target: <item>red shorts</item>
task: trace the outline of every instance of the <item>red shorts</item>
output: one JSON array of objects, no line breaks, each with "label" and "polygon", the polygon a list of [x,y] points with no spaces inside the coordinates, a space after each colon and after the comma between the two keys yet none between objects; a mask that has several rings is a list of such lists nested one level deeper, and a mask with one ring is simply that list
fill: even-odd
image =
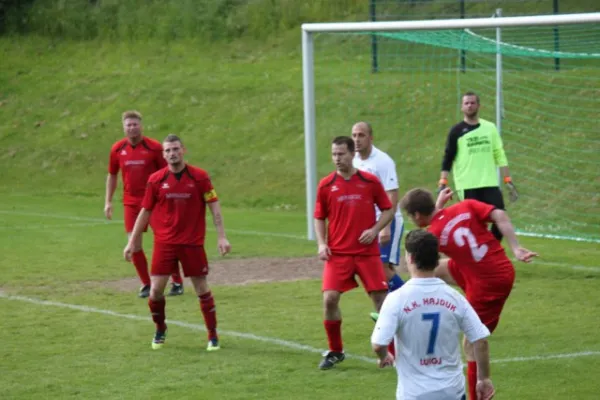
[{"label": "red shorts", "polygon": [[169,275],[178,272],[178,263],[180,263],[185,277],[191,277],[206,276],[209,271],[207,257],[203,246],[195,245],[170,244],[158,243],[154,243],[151,268],[151,275]]},{"label": "red shorts", "polygon": [[332,290],[344,293],[359,286],[354,275],[358,275],[366,292],[381,291],[388,291],[388,286],[382,262],[380,256],[338,255],[329,255],[329,260],[325,262],[323,273],[322,291]]},{"label": "red shorts", "polygon": [[468,267],[460,267],[453,260],[449,260],[448,268],[450,273],[457,284],[465,293],[465,297],[474,309],[484,325],[493,333],[498,324],[503,307],[511,292],[514,283],[515,275],[513,268],[507,269],[505,274],[487,278],[475,277]]},{"label": "red shorts", "polygon": [[[124,219],[125,229],[127,233],[132,233],[137,218],[140,212],[142,207],[137,205],[124,205]],[[148,226],[147,224],[144,229],[144,232],[147,232]]]}]

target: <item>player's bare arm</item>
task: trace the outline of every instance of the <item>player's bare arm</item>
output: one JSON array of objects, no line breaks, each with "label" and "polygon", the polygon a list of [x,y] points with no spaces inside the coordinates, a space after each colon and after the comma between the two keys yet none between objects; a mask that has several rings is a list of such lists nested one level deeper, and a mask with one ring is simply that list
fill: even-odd
[{"label": "player's bare arm", "polygon": [[445,204],[450,200],[452,199],[453,192],[450,188],[446,187],[439,192],[438,197],[436,201],[435,209],[434,213],[444,208]]},{"label": "player's bare arm", "polygon": [[384,368],[393,365],[395,360],[391,354],[389,354],[387,349],[388,347],[387,345],[385,346],[373,343],[372,346],[373,350],[376,354],[378,358],[378,364],[379,368]]},{"label": "player's bare arm", "polygon": [[508,244],[516,258],[520,261],[529,262],[535,257],[539,255],[538,254],[520,246],[513,226],[506,212],[495,208],[490,215],[490,217],[497,226],[500,231],[507,240]]},{"label": "player's bare arm", "polygon": [[501,168],[500,166],[500,171],[503,178],[503,180],[507,187],[509,192],[509,198],[511,202],[515,202],[519,198],[519,194],[514,183],[513,183],[508,166],[502,166]]},{"label": "player's bare arm", "polygon": [[112,206],[112,201],[114,193],[116,189],[117,183],[117,174],[107,174],[106,185],[105,200],[104,213],[106,218],[110,220],[112,219],[112,215],[113,211]]},{"label": "player's bare arm", "polygon": [[136,220],[133,230],[131,234],[128,242],[124,250],[124,257],[127,261],[131,261],[133,253],[137,251],[141,250],[142,244],[142,235],[145,228],[148,224],[150,219],[151,211],[142,208]]},{"label": "player's bare arm", "polygon": [[438,182],[438,191],[440,191],[446,189],[448,186],[448,181],[449,171],[445,170],[442,170],[440,174],[440,178]]},{"label": "player's bare arm", "polygon": [[219,201],[215,201],[213,202],[207,203],[213,218],[213,223],[216,229],[218,237],[218,250],[221,256],[228,254],[231,250],[231,246],[227,239],[225,232],[223,219],[220,206]]},{"label": "player's bare arm", "polygon": [[503,166],[499,168],[500,170],[501,175],[504,179],[505,178],[512,176],[510,174],[509,167],[507,166]]},{"label": "player's bare arm", "polygon": [[379,219],[372,228],[368,229],[363,232],[359,238],[359,242],[362,244],[370,244],[378,235],[381,230],[387,225],[391,222],[394,217],[395,211],[392,207],[391,209],[382,210],[382,213]]},{"label": "player's bare arm", "polygon": [[[381,245],[385,245],[390,242],[391,238],[391,222],[380,231],[379,236],[379,242]],[[392,204],[392,210],[396,210],[398,203],[398,190],[396,189],[385,191],[389,199]]]},{"label": "player's bare arm", "polygon": [[326,237],[326,221],[321,219],[314,219],[315,234],[316,236],[318,247],[318,253],[319,259],[324,261],[328,260],[328,259],[331,254],[331,252],[327,244]]},{"label": "player's bare arm", "polygon": [[438,191],[445,189],[448,185],[448,176],[454,162],[457,152],[457,137],[455,133],[451,130],[448,135],[446,142],[439,181],[438,182]]},{"label": "player's bare arm", "polygon": [[473,344],[474,352],[477,365],[477,396],[478,400],[488,400],[493,398],[495,391],[490,376],[490,368],[489,345],[486,338],[475,341]]}]

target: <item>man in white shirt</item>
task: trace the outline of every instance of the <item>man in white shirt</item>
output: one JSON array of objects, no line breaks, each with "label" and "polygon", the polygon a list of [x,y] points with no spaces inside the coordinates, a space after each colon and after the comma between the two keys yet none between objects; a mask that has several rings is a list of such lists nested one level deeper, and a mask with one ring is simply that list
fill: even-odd
[{"label": "man in white shirt", "polygon": [[395,362],[398,374],[396,400],[465,400],[465,381],[462,362],[460,332],[464,333],[468,341],[473,344],[478,368],[477,400],[490,400],[494,394],[494,388],[490,378],[489,348],[487,338],[490,334],[466,299],[459,293],[433,274],[439,262],[438,241],[433,234],[424,230],[413,230],[407,235],[405,244],[407,265],[412,278],[398,291],[388,294],[383,304],[371,338],[372,346],[378,357],[380,367],[392,365],[395,359],[387,352],[387,345],[394,339],[398,355]]},{"label": "man in white shirt", "polygon": [[[394,219],[379,234],[379,244],[381,256],[388,282],[389,293],[398,289],[405,283],[396,272],[395,266],[400,264],[400,256],[401,240],[404,226],[402,214],[398,206],[398,190],[399,186],[395,163],[390,156],[373,145],[373,133],[371,125],[366,122],[356,122],[352,128],[352,138],[355,144],[355,156],[352,164],[357,169],[371,173],[377,176],[383,185],[395,210]],[[382,212],[376,208],[376,213],[378,220]],[[377,320],[377,313],[372,313],[372,319]]]}]

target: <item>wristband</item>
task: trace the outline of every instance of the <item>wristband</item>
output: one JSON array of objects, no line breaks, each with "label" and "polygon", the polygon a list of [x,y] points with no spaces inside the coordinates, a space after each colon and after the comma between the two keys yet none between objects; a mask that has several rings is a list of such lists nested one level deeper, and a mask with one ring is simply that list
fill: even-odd
[{"label": "wristband", "polygon": [[441,178],[438,183],[440,185],[447,185],[448,182],[447,179],[443,178]]},{"label": "wristband", "polygon": [[512,180],[510,176],[505,176],[504,179],[504,183],[507,184],[512,182]]}]

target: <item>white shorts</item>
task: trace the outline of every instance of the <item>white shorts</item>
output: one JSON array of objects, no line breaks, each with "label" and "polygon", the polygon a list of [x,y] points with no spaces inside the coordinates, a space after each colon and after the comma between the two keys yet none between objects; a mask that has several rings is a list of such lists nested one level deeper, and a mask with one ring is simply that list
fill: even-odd
[{"label": "white shorts", "polygon": [[386,246],[379,246],[380,250],[381,259],[384,264],[388,264],[399,265],[400,261],[401,245],[401,241],[403,234],[403,218],[401,214],[396,214],[393,219],[391,223],[391,239]]}]

